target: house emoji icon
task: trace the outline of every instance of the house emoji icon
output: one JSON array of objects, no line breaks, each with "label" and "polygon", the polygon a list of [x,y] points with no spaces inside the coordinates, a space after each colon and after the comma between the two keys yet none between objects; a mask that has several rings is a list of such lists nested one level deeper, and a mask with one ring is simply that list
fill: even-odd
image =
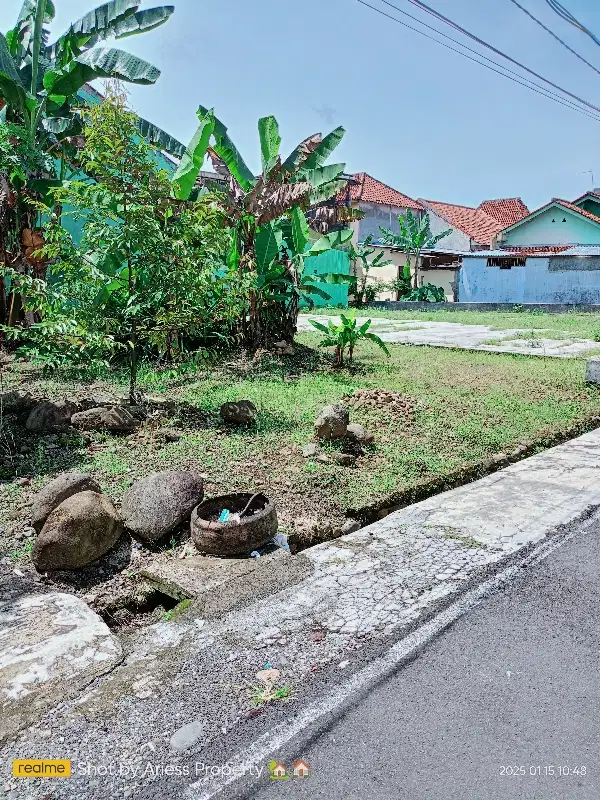
[{"label": "house emoji icon", "polygon": [[311,773],[311,767],[302,759],[293,761],[293,773],[294,777],[298,777],[303,778],[309,777]]},{"label": "house emoji icon", "polygon": [[285,764],[279,762],[271,761],[269,765],[269,770],[271,779],[276,780],[284,780],[289,778]]}]

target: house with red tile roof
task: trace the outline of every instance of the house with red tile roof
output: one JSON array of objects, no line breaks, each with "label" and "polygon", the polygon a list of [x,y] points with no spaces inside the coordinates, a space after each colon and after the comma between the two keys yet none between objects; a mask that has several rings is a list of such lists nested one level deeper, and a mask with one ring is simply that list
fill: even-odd
[{"label": "house with red tile roof", "polygon": [[458,284],[458,300],[464,302],[583,304],[600,304],[600,191],[593,190],[572,201],[556,198],[526,216],[505,226],[492,239],[492,250],[464,253]]},{"label": "house with red tile roof", "polygon": [[472,207],[436,201],[421,199],[419,201],[430,216],[430,223],[433,234],[451,227],[452,233],[438,244],[440,249],[460,252],[491,248],[495,238],[503,229],[528,215],[530,211],[520,198],[507,198],[503,199],[483,201],[478,207]]}]

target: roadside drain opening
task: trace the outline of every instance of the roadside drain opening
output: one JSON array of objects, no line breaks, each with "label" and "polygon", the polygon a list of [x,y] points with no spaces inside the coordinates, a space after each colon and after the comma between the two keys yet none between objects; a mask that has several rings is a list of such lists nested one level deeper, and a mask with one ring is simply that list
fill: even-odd
[{"label": "roadside drain opening", "polygon": [[181,601],[155,588],[147,587],[143,593],[132,597],[130,596],[102,609],[98,609],[99,614],[109,628],[116,629],[134,625],[138,626],[150,624],[159,621],[167,614],[177,607]]}]

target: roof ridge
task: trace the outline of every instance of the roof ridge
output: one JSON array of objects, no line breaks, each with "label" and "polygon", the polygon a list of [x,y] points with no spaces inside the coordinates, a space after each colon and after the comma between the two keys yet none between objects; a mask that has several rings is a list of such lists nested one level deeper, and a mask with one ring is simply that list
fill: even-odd
[{"label": "roof ridge", "polygon": [[419,202],[426,203],[437,204],[451,206],[457,208],[462,208],[474,211],[478,211],[478,208],[455,203],[450,203],[445,201],[433,200],[429,200],[422,198],[418,198]]},{"label": "roof ridge", "polygon": [[380,180],[373,176],[369,173],[363,172],[365,173],[356,173],[363,175],[363,185],[364,187],[365,178],[368,177],[372,180],[377,182],[391,191],[400,194],[416,203],[420,202],[411,196],[403,192]]}]

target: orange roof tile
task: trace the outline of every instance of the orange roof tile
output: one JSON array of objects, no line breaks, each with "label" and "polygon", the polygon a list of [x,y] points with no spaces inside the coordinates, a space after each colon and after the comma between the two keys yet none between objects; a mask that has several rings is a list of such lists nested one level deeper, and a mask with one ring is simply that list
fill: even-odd
[{"label": "orange roof tile", "polygon": [[512,225],[529,215],[529,210],[520,197],[514,198],[504,198],[493,200],[484,201],[477,208],[495,219],[505,227]]},{"label": "orange roof tile", "polygon": [[552,202],[548,206],[554,203],[558,204],[591,220],[600,225],[600,217],[568,201],[556,198],[553,198]]},{"label": "orange roof tile", "polygon": [[505,226],[492,216],[481,209],[434,201],[423,200],[424,205],[453,226],[467,235],[477,244],[491,246],[495,237]]},{"label": "orange roof tile", "polygon": [[422,210],[422,206],[418,202],[367,174],[363,172],[354,174],[353,177],[356,183],[349,184],[348,189],[343,189],[339,196],[339,199],[345,199],[349,190],[351,200],[356,201],[361,201],[379,204],[389,205],[395,207],[416,210]]}]

